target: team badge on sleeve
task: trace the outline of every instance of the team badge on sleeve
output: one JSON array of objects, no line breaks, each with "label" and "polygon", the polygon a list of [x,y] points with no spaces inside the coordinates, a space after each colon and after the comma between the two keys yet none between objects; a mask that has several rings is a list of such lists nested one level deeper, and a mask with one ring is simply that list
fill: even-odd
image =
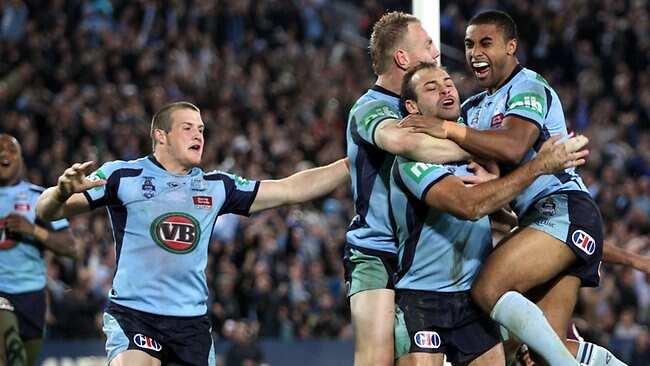
[{"label": "team badge on sleeve", "polygon": [[405,164],[403,169],[411,179],[418,183],[430,172],[441,168],[440,165],[418,162],[411,162]]},{"label": "team badge on sleeve", "polygon": [[542,96],[535,93],[522,93],[512,97],[509,101],[508,106],[508,110],[519,110],[531,112],[537,115],[541,118],[543,118],[545,113],[544,99]]},{"label": "team badge on sleeve", "polygon": [[[99,169],[94,172],[85,178],[88,181],[93,182],[102,179],[106,179],[105,173],[100,169]],[[102,189],[102,187],[96,187],[92,189],[97,191]]]}]

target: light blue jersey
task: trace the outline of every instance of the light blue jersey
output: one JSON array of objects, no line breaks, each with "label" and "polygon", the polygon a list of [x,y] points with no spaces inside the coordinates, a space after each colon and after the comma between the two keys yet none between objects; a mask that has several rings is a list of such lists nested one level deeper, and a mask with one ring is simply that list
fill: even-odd
[{"label": "light blue jersey", "polygon": [[417,162],[401,157],[397,157],[392,172],[390,193],[392,208],[396,223],[396,234],[399,240],[398,256],[399,260],[396,289],[418,290],[440,292],[451,292],[468,291],[483,261],[492,250],[492,238],[489,218],[486,216],[476,221],[462,220],[449,213],[430,207],[424,201],[426,195],[433,186],[445,177],[452,174],[457,176],[470,175],[465,165],[442,165]]},{"label": "light blue jersey", "polygon": [[368,249],[395,254],[396,250],[396,242],[393,234],[388,193],[391,167],[395,156],[379,148],[374,140],[374,134],[379,123],[388,118],[402,119],[399,110],[399,96],[378,86],[374,86],[355,103],[349,114],[346,137],[347,141],[347,155],[350,161],[350,171],[356,216],[352,220],[346,236],[347,244],[353,248],[360,249]]},{"label": "light blue jersey", "polygon": [[[507,82],[491,95],[483,92],[472,97],[463,103],[460,122],[476,129],[495,129],[500,128],[503,121],[507,116],[515,116],[535,124],[540,130],[539,138],[522,160],[522,164],[534,158],[544,142],[552,136],[560,134],[566,135],[560,142],[567,139],[567,129],[562,106],[559,98],[556,93],[542,77],[533,71],[518,66]],[[558,191],[588,191],[581,179],[575,172],[575,168],[570,168],[561,173],[553,175],[544,175],[538,178],[511,202],[511,206],[514,211],[521,219],[531,205],[540,199]],[[514,166],[502,167],[502,174],[513,170]]]},{"label": "light blue jersey", "polygon": [[205,274],[210,237],[218,215],[228,213],[247,215],[259,188],[259,182],[246,180],[237,176],[221,172],[206,173],[196,167],[188,175],[178,175],[167,172],[152,156],[131,161],[118,161],[106,163],[92,174],[88,179],[106,178],[107,185],[88,190],[85,194],[92,208],[106,206],[109,214],[114,235],[117,267],[109,297],[111,301],[129,308],[159,315],[184,317],[204,315],[207,311],[208,291]]},{"label": "light blue jersey", "polygon": [[34,291],[44,289],[46,282],[46,268],[41,256],[43,246],[32,236],[15,236],[10,234],[6,227],[6,218],[8,214],[13,213],[26,217],[29,222],[37,224],[51,231],[57,231],[68,227],[68,221],[64,219],[53,222],[43,222],[36,219],[34,210],[37,200],[44,190],[44,188],[21,181],[15,185],[7,187],[0,187],[0,292],[14,294]]}]

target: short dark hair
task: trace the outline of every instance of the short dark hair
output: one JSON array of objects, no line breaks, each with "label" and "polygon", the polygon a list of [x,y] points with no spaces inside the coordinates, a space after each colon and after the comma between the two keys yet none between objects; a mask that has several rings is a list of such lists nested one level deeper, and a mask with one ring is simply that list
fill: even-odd
[{"label": "short dark hair", "polygon": [[507,42],[518,37],[516,24],[510,15],[502,11],[496,10],[487,10],[476,15],[469,21],[468,26],[473,25],[494,24],[503,33],[505,41]]},{"label": "short dark hair", "polygon": [[182,109],[190,109],[200,113],[200,109],[198,107],[191,103],[183,101],[168,104],[159,109],[154,115],[152,119],[150,133],[152,140],[152,148],[155,152],[156,143],[154,134],[156,129],[160,129],[168,133],[171,131],[171,127],[172,123],[171,119],[171,115],[174,111]]},{"label": "short dark hair", "polygon": [[420,71],[426,69],[440,69],[445,70],[444,68],[435,62],[421,62],[408,69],[403,77],[402,81],[400,94],[401,100],[404,104],[408,100],[413,100],[417,102],[417,95],[415,89],[415,85],[412,84],[412,80],[415,74]]},{"label": "short dark hair", "polygon": [[373,68],[376,75],[380,75],[386,71],[390,64],[393,50],[403,41],[408,31],[408,25],[412,23],[420,23],[419,19],[413,15],[401,12],[394,11],[383,15],[374,25],[369,45],[369,50]]}]

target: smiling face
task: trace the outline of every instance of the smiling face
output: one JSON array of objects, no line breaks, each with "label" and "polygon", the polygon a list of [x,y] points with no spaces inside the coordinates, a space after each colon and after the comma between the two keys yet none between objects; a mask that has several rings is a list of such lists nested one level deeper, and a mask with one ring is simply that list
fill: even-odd
[{"label": "smiling face", "polygon": [[200,164],[204,143],[204,125],[199,112],[188,108],[179,108],[170,113],[170,121],[171,123],[169,132],[159,129],[155,129],[155,136],[157,143],[155,150],[155,154],[163,166],[173,173],[187,172]]},{"label": "smiling face", "polygon": [[22,166],[22,158],[20,145],[14,137],[6,134],[0,134],[0,186],[7,186],[14,185],[19,179]]},{"label": "smiling face", "polygon": [[513,71],[517,64],[515,55],[516,47],[516,39],[512,39],[508,41],[504,38],[504,33],[494,24],[474,24],[467,27],[465,39],[465,51],[467,63],[473,71],[478,83],[482,88],[486,88],[491,93],[503,84]]},{"label": "smiling face", "polygon": [[460,103],[458,91],[448,73],[443,69],[437,67],[421,69],[414,74],[411,80],[411,84],[415,93],[417,101],[411,99],[407,100],[405,105],[409,113],[418,113],[427,116],[433,116],[447,120],[456,121],[460,115]]}]

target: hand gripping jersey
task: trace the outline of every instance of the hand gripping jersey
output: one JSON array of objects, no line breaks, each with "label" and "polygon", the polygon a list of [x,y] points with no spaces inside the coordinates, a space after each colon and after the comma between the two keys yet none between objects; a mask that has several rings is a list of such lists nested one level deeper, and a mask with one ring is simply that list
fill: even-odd
[{"label": "hand gripping jersey", "polygon": [[390,197],[396,224],[396,234],[399,240],[398,256],[399,260],[396,288],[401,289],[441,292],[451,292],[468,291],[483,261],[492,250],[492,239],[489,218],[486,216],[476,221],[462,220],[449,213],[428,206],[424,201],[426,195],[433,186],[445,177],[452,174],[457,176],[472,175],[464,165],[442,165],[417,162],[401,157],[397,157],[392,172]]},{"label": "hand gripping jersey", "polygon": [[69,224],[66,219],[46,223],[36,219],[34,210],[37,200],[45,189],[31,184],[21,180],[17,185],[6,187],[0,187],[0,291],[13,294],[35,291],[44,288],[46,283],[46,270],[41,255],[43,247],[33,236],[22,236],[9,233],[6,226],[6,218],[8,214],[15,213],[26,217],[29,222],[36,223],[49,230],[55,231],[67,228]]},{"label": "hand gripping jersey", "polygon": [[[559,98],[555,92],[542,77],[533,71],[518,66],[507,82],[491,95],[483,92],[472,97],[463,103],[460,122],[476,129],[499,129],[506,116],[515,116],[535,124],[540,130],[539,138],[524,158],[520,165],[534,158],[544,142],[552,136],[560,134],[565,134],[560,142],[566,140],[568,135],[562,106]],[[572,167],[559,174],[540,176],[511,203],[511,207],[520,218],[534,202],[554,192],[575,190],[588,192],[580,177],[576,173]],[[502,166],[502,175],[512,170],[513,166],[506,167]]]},{"label": "hand gripping jersey", "polygon": [[246,180],[237,176],[221,172],[206,173],[196,167],[188,175],[178,175],[167,172],[152,156],[131,161],[118,161],[106,163],[92,174],[88,179],[107,179],[107,185],[84,192],[92,208],[106,205],[110,218],[114,235],[117,266],[109,296],[110,300],[122,306],[154,314],[183,317],[205,315],[208,292],[205,274],[210,236],[218,215],[228,213],[247,215],[257,193],[259,182]]},{"label": "hand gripping jersey", "polygon": [[350,111],[346,135],[347,143],[347,155],[350,161],[350,171],[356,216],[352,220],[346,236],[347,244],[353,248],[370,249],[395,254],[396,246],[391,223],[391,216],[388,193],[389,188],[390,170],[394,159],[393,155],[379,148],[374,140],[374,133],[379,123],[386,119],[391,118],[402,119],[399,110],[399,96],[376,85],[360,97]]}]

